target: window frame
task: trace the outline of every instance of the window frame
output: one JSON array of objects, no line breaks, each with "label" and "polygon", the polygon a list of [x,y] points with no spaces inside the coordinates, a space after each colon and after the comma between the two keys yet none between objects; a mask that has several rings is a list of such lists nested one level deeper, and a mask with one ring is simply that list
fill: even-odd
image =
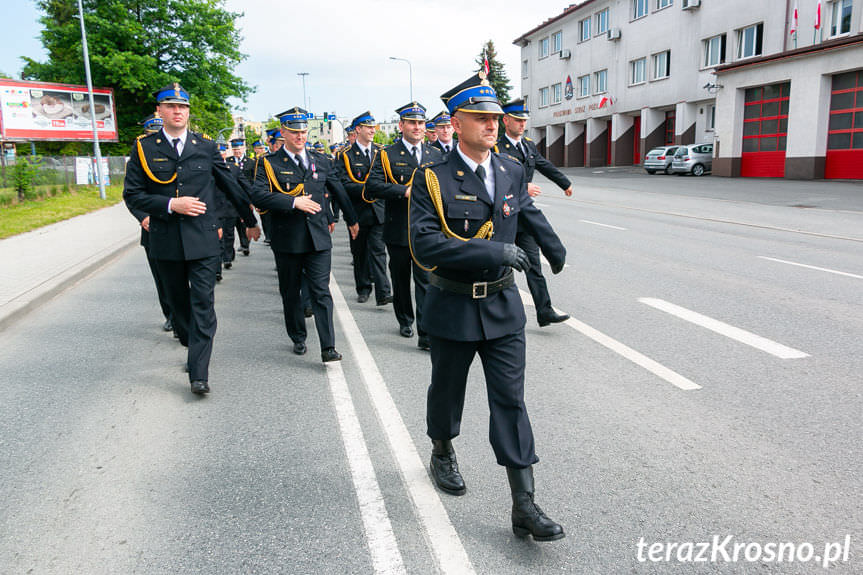
[{"label": "window frame", "polygon": [[[595,13],[594,16],[594,22],[596,23],[594,36],[599,36],[607,34],[607,33],[610,28],[610,8],[605,8],[605,9]],[[599,28],[601,24],[604,24],[604,29]]]},{"label": "window frame", "polygon": [[[592,36],[592,28],[593,18],[592,16],[579,21],[579,43],[585,42],[590,40]],[[588,33],[585,35],[585,31]]]},{"label": "window frame", "polygon": [[563,99],[563,86],[561,82],[551,85],[551,95],[550,104],[553,105],[560,104]]},{"label": "window frame", "polygon": [[[636,86],[644,84],[647,82],[647,57],[642,57],[630,61],[630,78],[629,86]],[[639,62],[641,65],[641,79],[637,81],[635,75],[636,67]]]},{"label": "window frame", "polygon": [[[703,50],[702,69],[714,68],[725,63],[727,59],[727,33],[723,33],[708,38],[702,41]],[[718,41],[718,60],[714,63],[710,61],[712,53],[711,44],[714,40]]]},{"label": "window frame", "polygon": [[594,95],[602,94],[607,93],[608,89],[608,69],[604,69],[593,73],[594,83]]},{"label": "window frame", "polygon": [[[550,40],[548,36],[547,36],[539,40],[538,45],[538,59],[543,59],[548,57],[549,55]],[[543,45],[545,49],[543,54]]]},{"label": "window frame", "polygon": [[654,11],[657,11],[673,6],[673,0],[656,0],[656,3]]},{"label": "window frame", "polygon": [[[658,81],[666,79],[670,77],[671,70],[670,67],[670,55],[671,49],[651,54],[652,71],[651,81]],[[657,65],[658,57],[665,56],[665,74],[660,77],[657,72],[658,68]]]},{"label": "window frame", "polygon": [[[830,31],[829,38],[834,38],[852,34],[851,33],[852,24],[851,20],[853,15],[853,0],[834,0],[831,4],[831,12]],[[844,31],[841,30],[841,23],[844,19],[842,16],[842,11],[845,5],[845,2],[848,2],[849,12],[847,21],[848,29]]]},{"label": "window frame", "polygon": [[[650,11],[650,0],[632,0],[632,21],[637,20],[645,17],[649,15]],[[640,10],[643,10],[643,12],[639,13]]]},{"label": "window frame", "polygon": [[[579,76],[577,80],[578,84],[578,88],[577,99],[585,98],[590,96],[591,82],[590,83],[591,74],[586,74],[588,75]],[[584,88],[586,87],[586,94]]]},{"label": "window frame", "polygon": [[[561,52],[562,48],[562,30],[558,30],[557,32],[551,34],[551,54],[556,54]],[[557,42],[554,41],[557,40]]]},{"label": "window frame", "polygon": [[525,79],[529,77],[528,73],[529,71],[529,59],[526,59],[522,60],[522,79]]},{"label": "window frame", "polygon": [[[737,29],[737,50],[736,52],[737,60],[742,60],[757,57],[763,55],[763,23],[757,23],[741,28]],[[752,44],[753,54],[745,55],[743,52],[746,41],[745,38],[746,32],[751,29],[755,30]]]},{"label": "window frame", "polygon": [[538,107],[540,108],[544,108],[548,106],[549,87],[547,86],[545,87],[539,88]]}]

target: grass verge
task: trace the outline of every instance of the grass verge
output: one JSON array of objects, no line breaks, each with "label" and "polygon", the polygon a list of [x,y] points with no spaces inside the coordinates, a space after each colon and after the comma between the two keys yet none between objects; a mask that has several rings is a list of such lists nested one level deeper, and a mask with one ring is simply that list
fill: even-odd
[{"label": "grass verge", "polygon": [[80,187],[70,192],[39,200],[28,201],[0,208],[0,239],[6,238],[57,222],[106,207],[112,206],[122,200],[122,185],[114,185],[106,187],[106,200],[101,200],[97,186]]}]

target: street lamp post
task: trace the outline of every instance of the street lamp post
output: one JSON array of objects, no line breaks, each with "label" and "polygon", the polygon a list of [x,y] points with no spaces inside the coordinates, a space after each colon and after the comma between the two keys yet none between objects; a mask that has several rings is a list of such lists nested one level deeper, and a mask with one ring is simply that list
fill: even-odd
[{"label": "street lamp post", "polygon": [[308,105],[306,97],[306,77],[310,74],[307,72],[299,72],[301,73],[297,73],[297,75],[302,77],[303,89],[304,98],[303,103],[305,108],[307,109]]},{"label": "street lamp post", "polygon": [[100,199],[106,199],[105,184],[105,176],[102,164],[101,153],[99,143],[96,119],[90,67],[87,40],[82,3],[82,1],[78,0],[78,7],[82,39],[83,55],[88,92],[91,121],[94,143],[94,150],[96,158],[96,173],[98,176],[98,180],[100,195]]},{"label": "street lamp post", "polygon": [[408,59],[396,57],[388,57],[392,60],[402,61],[407,63],[409,68],[409,73],[410,95],[410,100],[413,101],[412,86],[412,68],[411,63]]}]

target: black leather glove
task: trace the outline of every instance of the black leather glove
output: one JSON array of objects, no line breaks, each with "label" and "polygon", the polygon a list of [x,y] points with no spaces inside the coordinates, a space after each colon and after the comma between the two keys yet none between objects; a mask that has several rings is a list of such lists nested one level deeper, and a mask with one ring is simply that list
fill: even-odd
[{"label": "black leather glove", "polygon": [[551,270],[553,274],[557,274],[559,273],[564,269],[565,263],[566,262],[562,261],[556,264],[551,264]]},{"label": "black leather glove", "polygon": [[530,268],[530,262],[526,252],[522,249],[514,244],[504,244],[503,264],[512,267],[518,271],[527,272]]}]

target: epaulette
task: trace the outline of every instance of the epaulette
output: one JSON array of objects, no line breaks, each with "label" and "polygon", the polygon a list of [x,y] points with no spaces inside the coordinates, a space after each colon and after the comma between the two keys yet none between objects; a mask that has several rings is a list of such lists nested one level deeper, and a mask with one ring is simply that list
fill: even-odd
[{"label": "epaulette", "polygon": [[211,139],[208,135],[202,133],[200,134],[196,134],[192,133],[193,135],[197,135],[202,139],[209,141],[212,141],[212,137]]},{"label": "epaulette", "polygon": [[443,159],[427,162],[420,165],[419,168],[422,169],[428,168],[436,166],[443,164],[447,162],[447,158],[443,158]]},{"label": "epaulette", "polygon": [[527,141],[533,141],[532,139],[526,136],[523,136],[523,140],[524,139]]},{"label": "epaulette", "polygon": [[521,162],[514,157],[510,155],[507,153],[499,153],[498,152],[497,157],[504,160],[509,161],[519,166],[521,166]]},{"label": "epaulette", "polygon": [[383,145],[376,142],[372,142],[372,145],[380,149],[384,147]]}]

